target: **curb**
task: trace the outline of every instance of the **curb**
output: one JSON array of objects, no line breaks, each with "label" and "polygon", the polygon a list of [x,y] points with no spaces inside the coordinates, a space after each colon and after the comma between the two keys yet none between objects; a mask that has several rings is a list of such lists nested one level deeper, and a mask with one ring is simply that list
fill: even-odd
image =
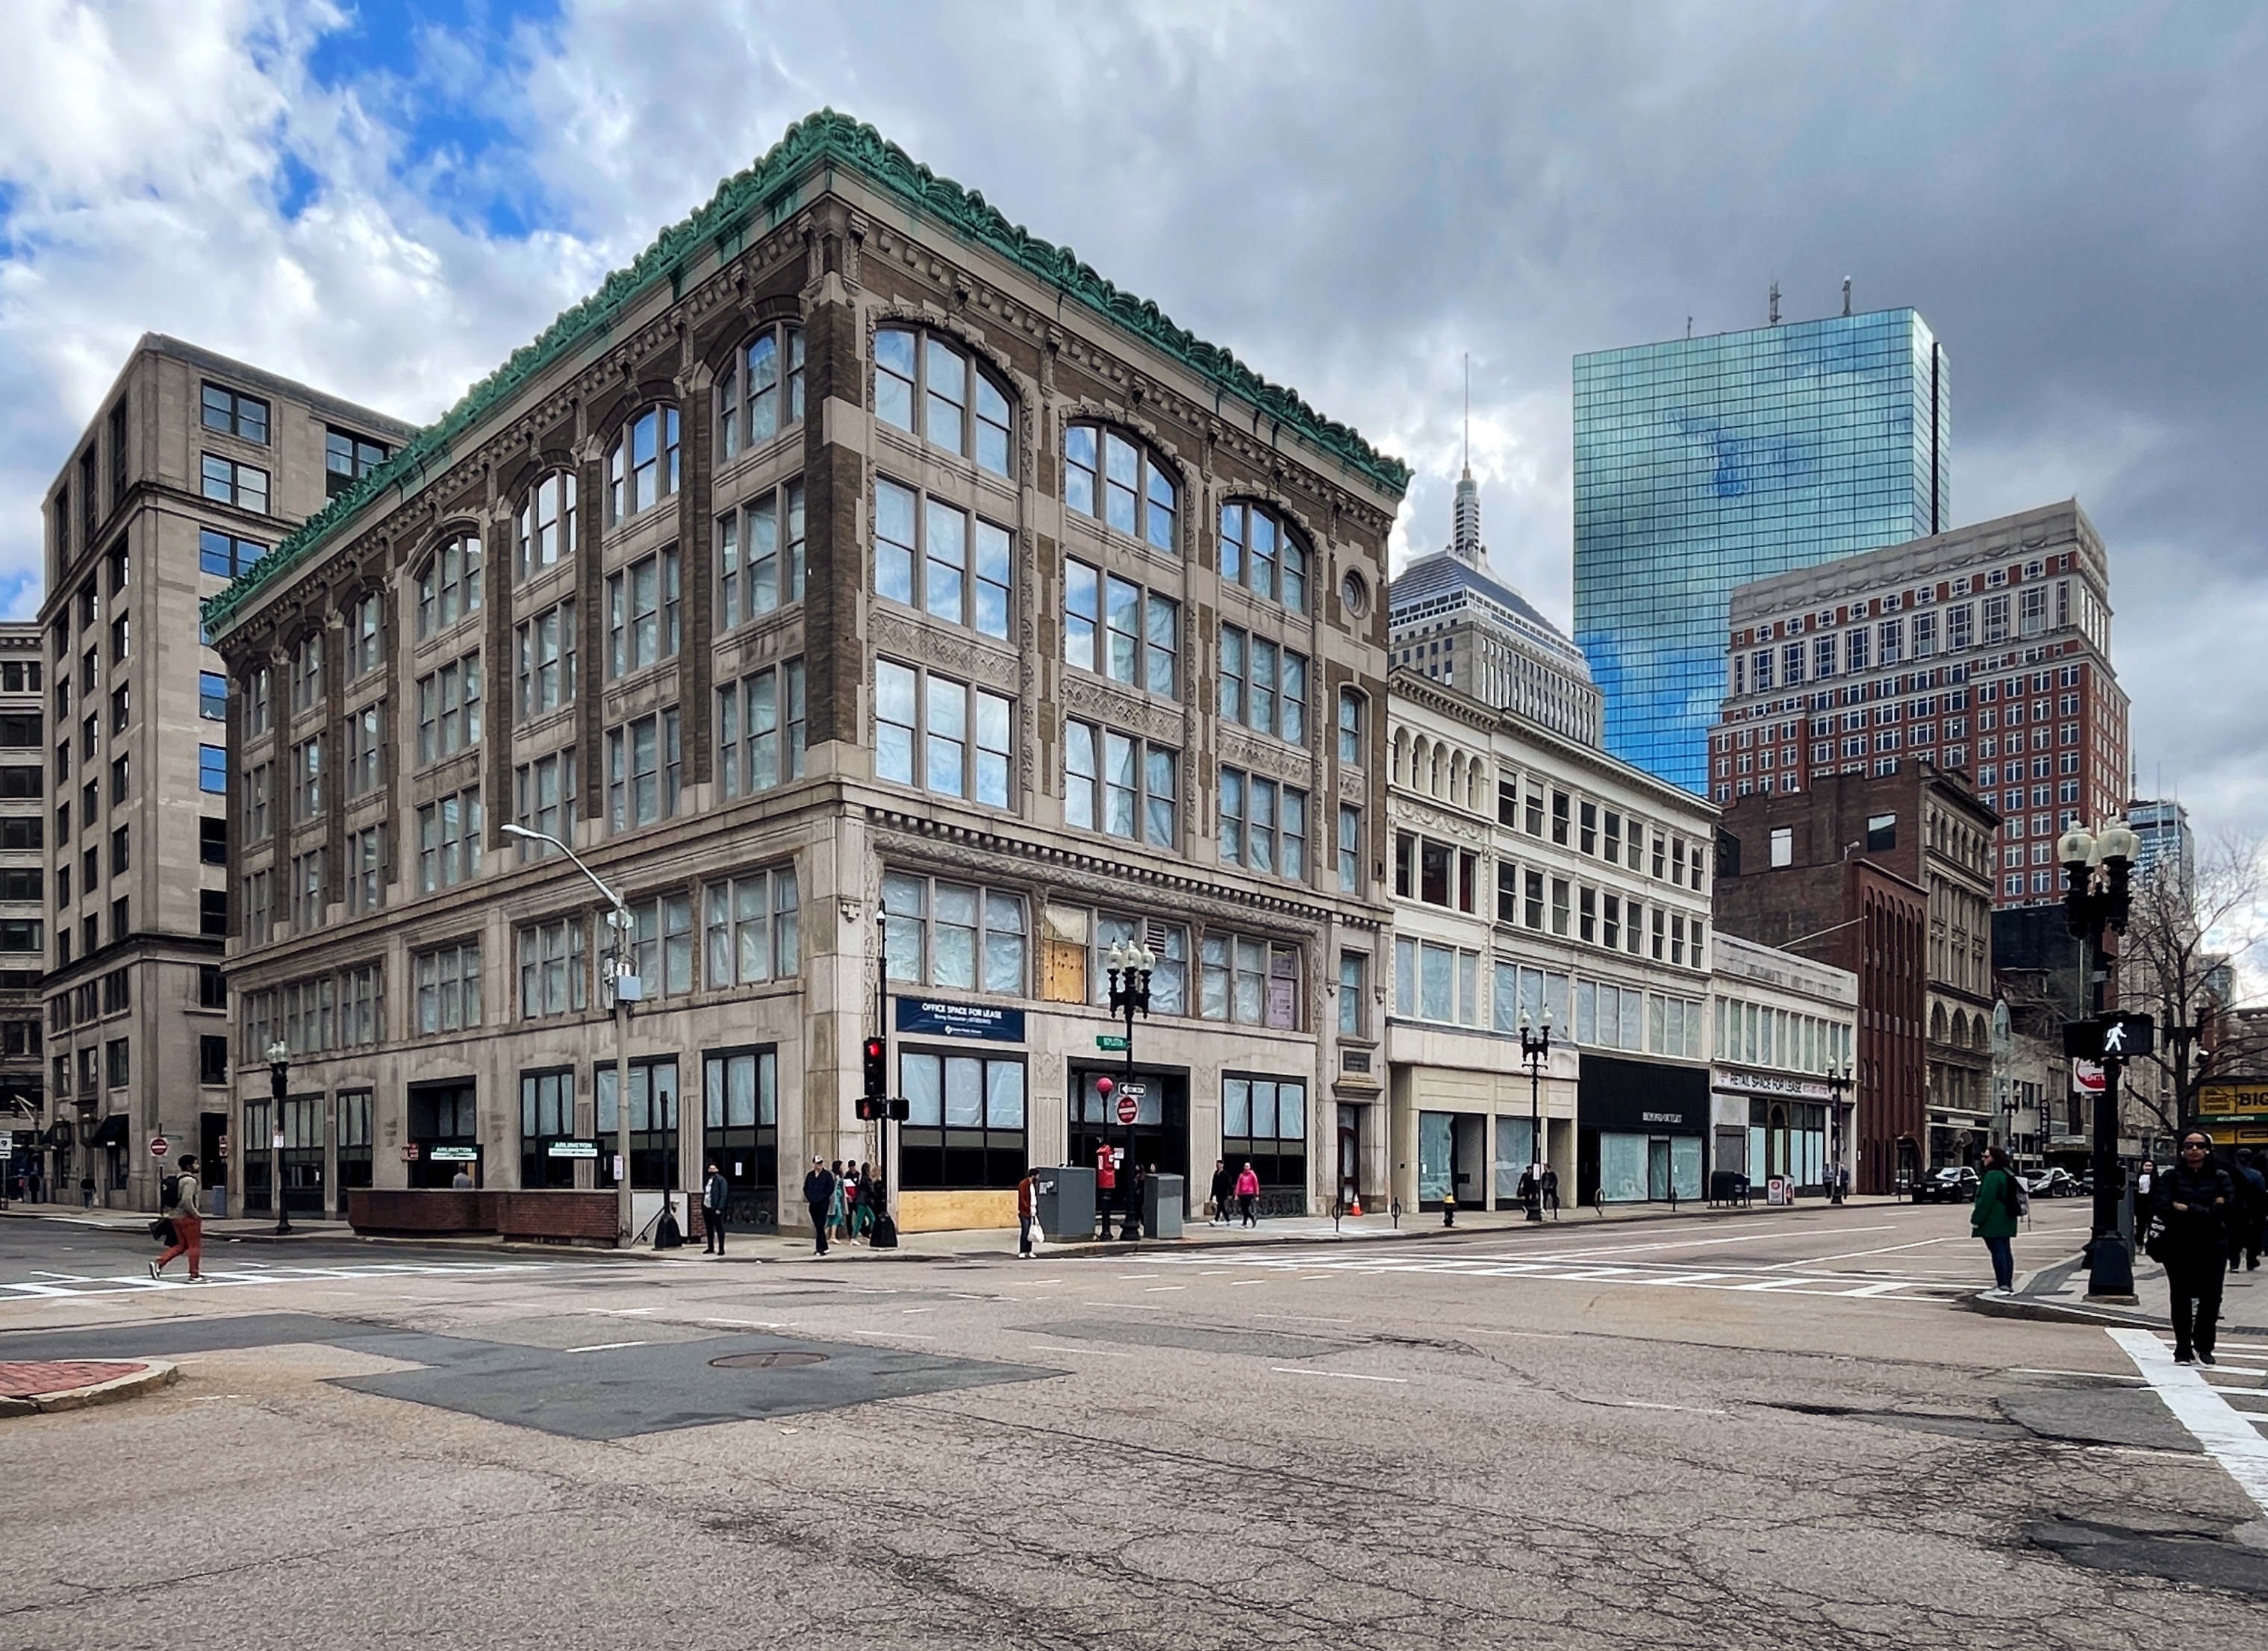
[{"label": "curb", "polygon": [[25,1398],[0,1398],[0,1415],[58,1413],[112,1403],[132,1398],[146,1390],[171,1384],[180,1379],[179,1365],[165,1361],[92,1361],[129,1366],[122,1375],[105,1382]]}]

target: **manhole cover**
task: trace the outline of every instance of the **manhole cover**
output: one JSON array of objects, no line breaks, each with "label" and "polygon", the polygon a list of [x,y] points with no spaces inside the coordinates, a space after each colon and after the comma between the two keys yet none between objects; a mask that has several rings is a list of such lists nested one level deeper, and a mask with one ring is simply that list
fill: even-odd
[{"label": "manhole cover", "polygon": [[814,1352],[791,1350],[774,1350],[725,1356],[709,1361],[713,1368],[777,1368],[811,1366],[825,1361],[826,1355]]}]

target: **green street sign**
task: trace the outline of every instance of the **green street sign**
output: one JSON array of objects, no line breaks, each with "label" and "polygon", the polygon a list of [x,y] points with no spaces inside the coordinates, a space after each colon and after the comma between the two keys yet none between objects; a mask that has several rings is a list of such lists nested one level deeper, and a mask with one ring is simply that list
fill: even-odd
[{"label": "green street sign", "polygon": [[1095,1041],[1098,1050],[1108,1052],[1126,1052],[1130,1046],[1128,1038],[1122,1035],[1098,1035]]}]

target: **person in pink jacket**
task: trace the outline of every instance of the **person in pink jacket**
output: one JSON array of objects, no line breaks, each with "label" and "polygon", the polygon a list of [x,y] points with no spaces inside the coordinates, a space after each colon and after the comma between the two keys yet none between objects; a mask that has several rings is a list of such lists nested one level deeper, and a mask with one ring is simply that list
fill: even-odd
[{"label": "person in pink jacket", "polygon": [[1236,1178],[1235,1188],[1241,1226],[1256,1226],[1256,1206],[1260,1189],[1259,1178],[1248,1160]]}]

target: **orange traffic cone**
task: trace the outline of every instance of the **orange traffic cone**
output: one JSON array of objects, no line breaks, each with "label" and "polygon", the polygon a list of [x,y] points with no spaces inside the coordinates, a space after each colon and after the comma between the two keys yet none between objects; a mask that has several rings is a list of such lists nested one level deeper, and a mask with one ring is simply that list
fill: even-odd
[{"label": "orange traffic cone", "polygon": [[1363,1213],[1358,1194],[1353,1201],[1351,1211],[1351,1217],[1360,1218]]}]

